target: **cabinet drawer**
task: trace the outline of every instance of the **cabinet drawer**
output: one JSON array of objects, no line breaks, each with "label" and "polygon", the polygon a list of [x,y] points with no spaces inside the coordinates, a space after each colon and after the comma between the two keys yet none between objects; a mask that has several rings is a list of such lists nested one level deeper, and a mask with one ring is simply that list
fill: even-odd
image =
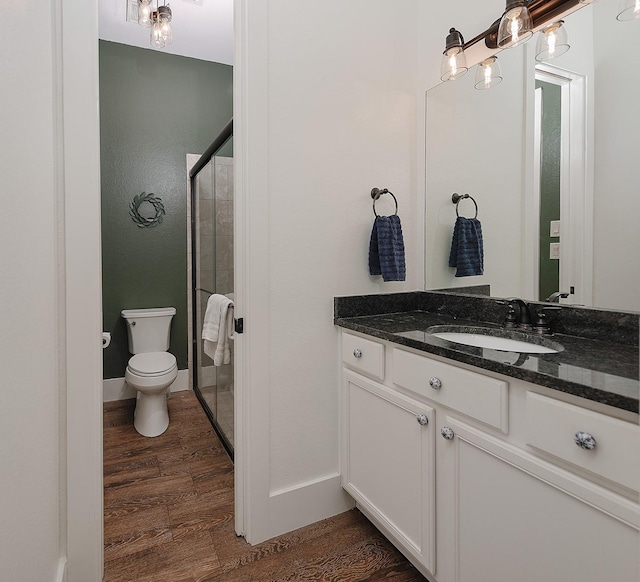
[{"label": "cabinet drawer", "polygon": [[[640,481],[640,466],[637,462],[637,449],[640,442],[640,426],[531,392],[527,392],[527,444],[584,469],[634,490],[638,492]],[[575,441],[577,432],[588,433],[595,441],[595,447],[591,449],[581,448]]]},{"label": "cabinet drawer", "polygon": [[397,385],[403,387],[468,416],[501,430],[506,433],[508,429],[508,386],[506,382],[495,379],[402,350],[393,349],[393,382]]},{"label": "cabinet drawer", "polygon": [[380,380],[384,380],[384,345],[380,343],[354,335],[342,332],[342,359],[345,365],[369,376]]}]

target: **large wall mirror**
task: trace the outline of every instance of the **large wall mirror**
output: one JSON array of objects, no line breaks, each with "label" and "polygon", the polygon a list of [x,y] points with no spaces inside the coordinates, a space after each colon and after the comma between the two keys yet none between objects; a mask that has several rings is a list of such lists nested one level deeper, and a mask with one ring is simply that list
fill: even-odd
[{"label": "large wall mirror", "polygon": [[[618,0],[603,0],[576,11],[565,19],[571,49],[563,55],[542,65],[535,61],[536,36],[525,45],[498,53],[503,82],[488,90],[474,90],[474,69],[457,81],[440,84],[427,92],[426,150],[427,162],[425,262],[425,288],[432,289],[489,285],[493,296],[543,300],[554,292],[571,292],[561,303],[640,312],[640,167],[637,142],[640,135],[640,23],[617,21]],[[456,277],[456,269],[447,266],[457,208],[451,201],[452,193],[470,194],[476,201],[484,239],[484,275]],[[471,200],[462,200],[457,207],[461,216],[473,216],[476,212]]]}]

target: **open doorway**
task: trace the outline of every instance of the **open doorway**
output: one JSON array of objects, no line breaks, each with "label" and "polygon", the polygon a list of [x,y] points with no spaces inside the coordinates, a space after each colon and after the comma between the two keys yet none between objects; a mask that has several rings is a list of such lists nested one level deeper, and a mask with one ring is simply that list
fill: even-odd
[{"label": "open doorway", "polygon": [[538,64],[535,71],[534,140],[533,187],[526,215],[534,217],[533,240],[529,242],[529,261],[534,265],[531,296],[542,302],[550,297],[570,304],[589,304],[591,291],[592,268],[588,245],[584,244],[586,227],[585,219],[589,206],[586,184],[586,138],[587,134],[586,101],[586,82],[585,77],[553,66]]}]

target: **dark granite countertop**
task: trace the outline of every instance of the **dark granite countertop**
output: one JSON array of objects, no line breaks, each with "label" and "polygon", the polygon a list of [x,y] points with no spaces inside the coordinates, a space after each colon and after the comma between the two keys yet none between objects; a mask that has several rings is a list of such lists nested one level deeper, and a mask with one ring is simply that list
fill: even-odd
[{"label": "dark granite countertop", "polygon": [[417,309],[406,310],[414,306],[408,304],[398,312],[355,316],[338,308],[337,304],[334,322],[337,326],[481,368],[629,411],[638,413],[640,390],[637,345],[604,341],[600,339],[557,333],[549,338],[565,347],[562,352],[547,354],[523,354],[469,346],[455,343],[435,337],[426,331],[430,327],[438,325],[470,326],[498,329],[502,326],[495,323]]}]

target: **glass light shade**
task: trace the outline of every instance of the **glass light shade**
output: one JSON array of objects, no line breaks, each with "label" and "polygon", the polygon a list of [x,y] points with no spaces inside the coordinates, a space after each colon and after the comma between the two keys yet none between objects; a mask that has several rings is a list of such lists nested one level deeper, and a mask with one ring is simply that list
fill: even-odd
[{"label": "glass light shade", "polygon": [[479,63],[476,71],[475,80],[475,89],[482,90],[491,88],[499,84],[503,80],[500,68],[496,57],[492,56]]},{"label": "glass light shade", "polygon": [[454,80],[464,75],[467,71],[466,56],[462,48],[463,47],[452,47],[443,54],[441,69],[441,81],[449,81]]},{"label": "glass light shade", "polygon": [[536,55],[535,59],[539,62],[551,60],[565,53],[569,50],[567,31],[562,20],[543,28],[538,37],[536,48]]},{"label": "glass light shade", "polygon": [[173,41],[171,23],[161,24],[162,31],[162,35],[165,45],[170,45]]},{"label": "glass light shade", "polygon": [[160,19],[157,12],[154,12],[152,16],[152,24],[150,34],[150,39],[151,45],[155,48],[162,48],[166,45],[162,33],[162,29]]},{"label": "glass light shade", "polygon": [[138,23],[139,25],[147,28],[151,26],[152,22],[152,5],[151,7],[152,0],[138,0]]},{"label": "glass light shade", "polygon": [[517,46],[527,41],[532,35],[532,20],[528,9],[524,1],[516,2],[507,2],[507,8],[500,22],[498,30],[497,44],[501,48],[508,48]]},{"label": "glass light shade", "polygon": [[169,45],[173,42],[172,33],[172,29],[171,25],[172,15],[171,10],[166,6],[161,6],[158,10],[161,33],[165,46]]},{"label": "glass light shade", "polygon": [[629,21],[637,19],[640,19],[640,0],[622,0],[620,7],[620,11],[616,18],[620,21]]}]

